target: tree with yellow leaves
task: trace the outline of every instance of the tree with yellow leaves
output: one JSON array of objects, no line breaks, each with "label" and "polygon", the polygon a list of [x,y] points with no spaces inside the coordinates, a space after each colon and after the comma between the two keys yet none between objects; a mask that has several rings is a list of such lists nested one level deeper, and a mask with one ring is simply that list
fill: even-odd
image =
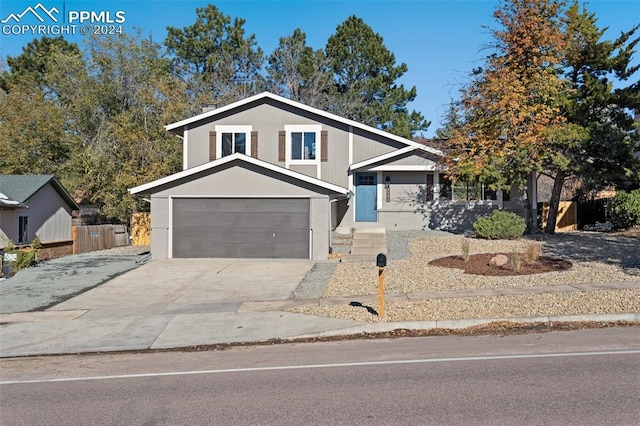
[{"label": "tree with yellow leaves", "polygon": [[[459,107],[462,123],[455,130],[449,140],[449,154],[446,160],[452,178],[473,177],[487,183],[491,189],[505,189],[515,185],[527,191],[527,179],[535,172],[542,171],[548,160],[553,157],[554,141],[559,137],[565,137],[571,130],[561,113],[568,91],[567,85],[560,75],[565,42],[559,13],[563,5],[559,0],[504,0],[493,14],[500,27],[492,31],[494,42],[494,53],[487,58],[484,67],[474,70],[470,83],[462,89]],[[535,194],[526,194],[523,200],[529,232],[534,228],[531,202]]]}]

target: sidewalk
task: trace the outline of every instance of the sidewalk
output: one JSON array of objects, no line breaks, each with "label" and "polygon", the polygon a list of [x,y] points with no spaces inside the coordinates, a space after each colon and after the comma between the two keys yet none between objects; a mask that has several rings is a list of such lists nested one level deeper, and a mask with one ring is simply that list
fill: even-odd
[{"label": "sidewalk", "polygon": [[[277,296],[290,287],[282,287],[282,291],[265,299],[241,301],[224,299],[213,302],[204,293],[199,300],[195,295],[185,300],[184,284],[162,282],[163,271],[159,263],[147,267],[144,271],[133,271],[85,294],[85,299],[91,299],[92,295],[113,286],[111,294],[128,290],[127,285],[144,285],[136,275],[153,271],[158,274],[153,285],[172,285],[177,293],[170,293],[169,299],[178,297],[184,303],[176,304],[176,300],[159,300],[148,293],[144,306],[132,295],[131,304],[137,307],[114,306],[105,295],[96,297],[92,309],[73,309],[82,305],[82,296],[41,312],[22,312],[0,315],[0,357],[53,354],[179,348],[219,344],[262,342],[271,340],[334,336],[384,332],[400,329],[462,328],[502,320],[522,322],[577,321],[640,321],[640,313],[521,318],[493,318],[407,322],[376,322],[368,323],[291,313],[285,311],[298,306],[337,304],[347,305],[354,300],[374,306],[377,302],[377,296],[299,300]],[[640,288],[640,281],[630,282],[518,288],[501,288],[384,295],[386,301],[430,299],[448,297],[452,298],[536,293],[593,291],[601,289]],[[218,276],[231,267],[222,265],[211,273]],[[194,279],[200,281],[204,279],[199,270],[194,269]],[[291,270],[291,265],[282,263],[281,268]],[[240,268],[246,269],[249,263],[245,262]],[[302,273],[307,265],[300,265]],[[294,283],[298,276],[291,276]]]}]

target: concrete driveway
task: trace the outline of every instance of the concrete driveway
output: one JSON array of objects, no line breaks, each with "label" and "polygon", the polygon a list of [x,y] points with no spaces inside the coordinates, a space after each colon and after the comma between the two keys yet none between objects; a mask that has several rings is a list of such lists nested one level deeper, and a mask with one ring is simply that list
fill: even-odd
[{"label": "concrete driveway", "polygon": [[288,299],[309,270],[313,265],[313,261],[303,260],[219,259],[167,259],[153,261],[118,277],[92,290],[52,307],[49,311],[88,310],[87,315],[109,317],[115,314],[121,315],[192,313],[202,312],[215,313],[236,311],[244,302],[259,301],[282,301]]},{"label": "concrete driveway", "polygon": [[354,321],[315,317],[285,312],[295,289],[315,263],[309,260],[213,259],[171,259],[151,261],[112,279],[101,285],[43,311],[33,312],[18,312],[0,315],[0,356],[8,356],[185,347],[223,343],[254,342],[293,337],[354,326]]}]

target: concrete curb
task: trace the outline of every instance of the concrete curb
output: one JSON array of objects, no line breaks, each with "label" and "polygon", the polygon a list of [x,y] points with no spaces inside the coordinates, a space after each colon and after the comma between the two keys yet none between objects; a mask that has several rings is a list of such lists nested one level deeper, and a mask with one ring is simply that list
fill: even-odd
[{"label": "concrete curb", "polygon": [[194,347],[248,345],[258,345],[274,341],[289,342],[317,338],[325,338],[383,333],[401,329],[416,331],[438,329],[462,329],[494,322],[527,323],[580,322],[633,322],[640,321],[640,313],[625,313],[621,314],[605,314],[527,317],[514,317],[450,320],[438,320],[407,322],[387,322],[359,324],[343,327],[338,326],[334,329],[292,336],[279,336],[274,333],[268,337],[245,340],[241,339],[221,341],[207,341],[166,344],[159,344],[156,338],[144,343],[121,342],[117,343],[112,342],[103,346],[93,346],[89,344],[69,350],[41,349],[37,350],[0,354],[0,359],[22,357],[74,355],[102,353],[106,354],[110,353],[182,350]]},{"label": "concrete curb", "polygon": [[640,313],[624,313],[622,314],[565,315],[561,316],[519,317],[487,318],[477,319],[443,320],[417,321],[415,322],[386,322],[372,323],[312,334],[297,336],[292,339],[302,339],[318,337],[333,337],[369,333],[373,334],[378,333],[390,332],[397,329],[418,330],[441,329],[462,329],[494,322],[529,323],[577,322],[613,322],[626,321],[631,322],[640,321]]}]

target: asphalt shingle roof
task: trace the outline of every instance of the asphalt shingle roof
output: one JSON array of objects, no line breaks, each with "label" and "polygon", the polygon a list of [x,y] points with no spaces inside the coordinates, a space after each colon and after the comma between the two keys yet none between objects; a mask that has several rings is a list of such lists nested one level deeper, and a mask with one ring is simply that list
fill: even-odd
[{"label": "asphalt shingle roof", "polygon": [[79,209],[77,203],[57,180],[53,175],[0,175],[0,193],[5,195],[10,199],[23,203],[50,182],[54,188],[67,203],[74,209]]}]

